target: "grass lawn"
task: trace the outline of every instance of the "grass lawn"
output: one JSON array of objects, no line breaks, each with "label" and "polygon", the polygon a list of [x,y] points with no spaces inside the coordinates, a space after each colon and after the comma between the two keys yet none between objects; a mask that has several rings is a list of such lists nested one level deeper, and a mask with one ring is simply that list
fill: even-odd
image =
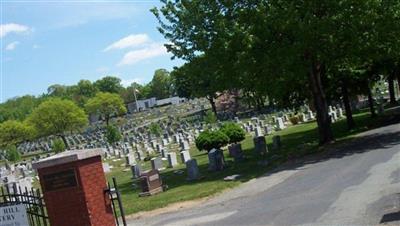
[{"label": "grass lawn", "polygon": [[[258,164],[261,158],[253,155],[253,144],[252,137],[248,136],[241,144],[247,159],[243,162],[238,164],[234,163],[232,158],[228,157],[226,150],[225,155],[228,164],[228,168],[221,172],[207,172],[208,160],[206,152],[199,152],[196,148],[192,147],[191,151],[191,157],[197,160],[203,179],[193,182],[186,182],[186,176],[185,167],[182,163],[177,168],[163,170],[161,174],[163,181],[168,185],[169,189],[162,193],[148,197],[137,197],[141,187],[133,187],[134,182],[131,178],[131,173],[129,169],[125,172],[121,171],[128,168],[123,167],[124,159],[107,161],[114,167],[112,172],[106,175],[110,182],[112,177],[116,177],[119,188],[122,194],[122,199],[126,214],[136,213],[140,211],[146,211],[164,207],[172,203],[196,199],[201,198],[215,194],[236,186],[251,179],[259,176],[291,158],[296,158],[324,150],[318,147],[318,136],[316,128],[316,122],[307,123],[296,125],[275,133],[266,137],[268,147],[271,149],[272,145],[272,136],[277,135],[281,135],[282,147],[276,154],[280,156],[269,163],[268,165]],[[336,139],[340,142],[349,139],[354,135],[358,133],[372,128],[378,126],[384,118],[383,116],[372,119],[368,112],[361,112],[353,115],[357,126],[354,130],[348,131],[346,125],[346,120],[343,119],[333,124],[332,128]],[[228,182],[223,181],[223,177],[235,174],[241,174],[241,180]],[[184,174],[174,174],[175,170],[183,170]],[[150,168],[148,161],[143,167]],[[265,159],[271,160],[271,153]]]}]

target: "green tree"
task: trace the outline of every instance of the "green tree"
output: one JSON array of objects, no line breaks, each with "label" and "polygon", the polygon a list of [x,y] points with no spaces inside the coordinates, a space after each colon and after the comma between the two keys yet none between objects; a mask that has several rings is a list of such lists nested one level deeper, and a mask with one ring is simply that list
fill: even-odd
[{"label": "green tree", "polygon": [[36,107],[42,102],[44,98],[27,95],[25,95],[25,96],[13,98],[8,100],[4,103],[0,104],[0,122],[3,122],[7,120],[16,120],[23,121],[33,110]]},{"label": "green tree", "polygon": [[78,94],[87,97],[91,97],[95,96],[95,95],[98,91],[97,87],[90,81],[88,80],[80,80],[77,85]]},{"label": "green tree", "polygon": [[29,140],[33,138],[35,134],[35,132],[34,128],[27,123],[25,122],[21,122],[13,120],[9,120],[0,124],[0,146],[4,147],[10,145],[14,145],[24,141]]},{"label": "green tree", "polygon": [[191,60],[180,67],[175,69],[172,73],[172,78],[174,82],[174,87],[177,93],[181,97],[192,98],[205,97],[210,102],[213,111],[216,116],[217,114],[215,99],[219,96],[218,92],[223,92],[230,80],[226,80],[222,77],[220,73],[217,73],[217,69],[215,65],[208,62],[211,61],[207,56],[203,55],[191,59]]},{"label": "green tree", "polygon": [[208,152],[212,150],[213,148],[218,149],[228,144],[229,142],[229,138],[227,135],[220,131],[213,131],[207,130],[202,132],[201,132],[195,141],[196,146],[201,152],[201,150],[205,150]]},{"label": "green tree", "polygon": [[46,101],[40,104],[31,114],[28,119],[29,124],[33,125],[37,132],[39,136],[48,136],[52,135],[59,136],[63,141],[67,149],[68,148],[68,144],[65,137],[68,132],[78,131],[83,128],[88,124],[88,118],[84,111],[80,108],[73,102],[69,100],[65,100],[54,98]]},{"label": "green tree", "polygon": [[54,141],[53,139],[53,144],[52,149],[55,153],[59,153],[64,152],[66,148],[65,149],[65,145],[62,139],[55,139]]},{"label": "green tree", "polygon": [[93,114],[98,114],[105,118],[106,125],[109,125],[109,121],[112,116],[125,114],[127,110],[122,99],[118,94],[108,93],[99,92],[93,98],[89,99],[85,107],[88,113]]},{"label": "green tree", "polygon": [[12,162],[16,162],[20,160],[21,158],[21,154],[17,149],[15,145],[10,145],[6,147],[6,153],[5,157],[8,161]]},{"label": "green tree", "polygon": [[[386,1],[368,0],[364,1],[352,0],[344,0],[332,1],[328,0],[298,1],[263,0],[259,1],[172,1],[164,0],[161,8],[152,10],[160,23],[159,30],[170,43],[166,47],[176,57],[184,59],[190,63],[195,59],[204,57],[203,68],[207,71],[211,66],[210,74],[216,75],[210,84],[223,85],[216,90],[246,87],[256,94],[257,99],[268,93],[270,99],[282,98],[286,96],[295,101],[301,100],[304,96],[298,94],[305,89],[311,94],[312,101],[317,113],[317,120],[320,144],[324,144],[333,140],[327,105],[328,105],[324,83],[328,77],[327,71],[332,67],[347,61],[352,61],[360,55],[372,52],[370,47],[378,45],[376,37],[384,35],[386,32],[374,32],[379,30],[378,21],[384,18],[380,16],[383,12],[381,3],[391,5]],[[398,15],[398,10],[391,14]],[[254,88],[248,84],[256,84]],[[265,87],[266,82],[271,85]]]},{"label": "green tree", "polygon": [[120,92],[123,88],[121,84],[121,79],[111,76],[106,76],[101,79],[96,81],[94,84],[95,87],[101,92],[116,93],[120,93]]},{"label": "green tree", "polygon": [[246,134],[245,132],[238,124],[229,122],[231,123],[224,123],[221,128],[220,131],[226,135],[227,135],[229,139],[229,143],[236,143],[240,142],[245,139]]},{"label": "green tree", "polygon": [[172,86],[170,76],[168,71],[164,69],[159,69],[155,71],[155,72],[151,82],[150,81],[151,92],[150,90],[150,95],[157,98],[157,99],[161,99],[168,98],[171,94],[172,96]]},{"label": "green tree", "polygon": [[108,143],[112,145],[121,140],[122,138],[122,136],[118,129],[114,126],[110,125],[107,125],[106,128],[105,132],[105,136],[107,140]]}]

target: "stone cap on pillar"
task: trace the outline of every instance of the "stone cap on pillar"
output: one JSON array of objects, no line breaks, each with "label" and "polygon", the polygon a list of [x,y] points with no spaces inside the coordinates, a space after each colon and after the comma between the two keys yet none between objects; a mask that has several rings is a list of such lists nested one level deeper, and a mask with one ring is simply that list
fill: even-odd
[{"label": "stone cap on pillar", "polygon": [[67,163],[81,160],[86,159],[97,156],[101,156],[104,152],[103,150],[98,148],[99,149],[95,149],[73,150],[69,150],[43,159],[39,161],[32,164],[32,168],[35,169],[39,169],[53,166]]}]

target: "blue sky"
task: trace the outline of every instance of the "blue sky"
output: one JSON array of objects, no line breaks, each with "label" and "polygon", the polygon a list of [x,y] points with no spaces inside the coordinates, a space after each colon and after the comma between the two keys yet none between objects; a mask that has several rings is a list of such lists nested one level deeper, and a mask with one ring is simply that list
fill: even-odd
[{"label": "blue sky", "polygon": [[171,69],[182,64],[180,60],[171,60],[171,54],[167,53],[163,45],[166,41],[157,30],[157,21],[148,10],[155,6],[160,6],[159,1],[129,1],[111,2],[99,1],[95,2],[81,1],[70,2],[66,1],[13,1],[1,0],[1,6],[1,69],[2,81],[0,102],[13,97],[28,94],[38,95],[45,92],[51,84],[63,84],[68,85],[76,83],[81,79],[96,80],[107,75],[113,75],[120,78],[125,86],[135,81],[143,84],[150,81],[155,70],[159,68]]}]

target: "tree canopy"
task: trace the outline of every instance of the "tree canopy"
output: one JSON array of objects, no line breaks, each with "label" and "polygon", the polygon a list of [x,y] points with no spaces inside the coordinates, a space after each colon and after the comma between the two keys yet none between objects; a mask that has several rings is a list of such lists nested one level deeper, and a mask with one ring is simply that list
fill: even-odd
[{"label": "tree canopy", "polygon": [[[238,89],[246,96],[250,97],[261,104],[267,99],[273,104],[284,107],[301,105],[306,101],[316,109],[320,144],[329,143],[334,139],[330,127],[331,122],[328,113],[328,103],[332,101],[327,94],[331,90],[339,89],[344,77],[347,82],[353,83],[354,73],[348,73],[343,77],[342,69],[339,74],[337,68],[359,69],[372,62],[388,56],[392,58],[398,57],[399,43],[397,38],[400,34],[399,23],[399,2],[374,0],[359,1],[355,0],[343,0],[333,1],[329,0],[295,1],[266,0],[258,1],[180,1],[162,0],[162,7],[151,9],[159,22],[159,31],[168,40],[167,49],[177,58],[184,59],[186,63],[172,72],[179,95],[209,97],[219,92]],[[370,85],[364,82],[358,86]],[[342,91],[341,95],[349,94]]]},{"label": "tree canopy", "polygon": [[65,133],[71,132],[78,131],[85,127],[88,123],[88,118],[84,111],[80,108],[73,102],[69,100],[65,100],[54,98],[46,101],[40,104],[31,114],[28,119],[28,123],[32,125],[37,132],[37,136],[46,136],[53,135],[58,136],[62,138],[66,147],[68,147],[68,144],[65,138]]},{"label": "tree canopy", "polygon": [[116,116],[120,115],[125,114],[127,110],[122,99],[118,94],[108,93],[98,92],[93,98],[89,99],[85,107],[88,113],[93,114],[98,114],[103,117],[104,117],[106,124],[109,125],[109,120],[110,120],[112,116]]},{"label": "tree canopy", "polygon": [[10,145],[14,145],[24,141],[32,139],[35,135],[35,131],[34,128],[27,123],[13,120],[9,120],[0,124],[0,146],[4,147]]}]

